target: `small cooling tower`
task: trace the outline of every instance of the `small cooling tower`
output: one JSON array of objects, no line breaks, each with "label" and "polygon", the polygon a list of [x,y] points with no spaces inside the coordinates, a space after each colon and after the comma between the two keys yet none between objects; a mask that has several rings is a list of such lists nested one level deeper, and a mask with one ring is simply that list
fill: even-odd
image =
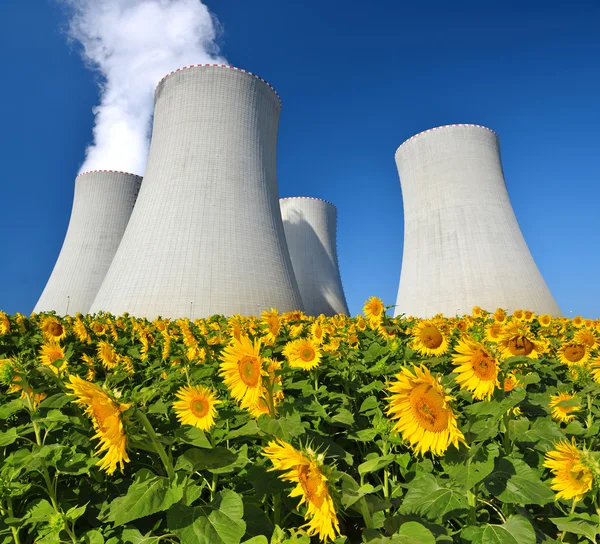
[{"label": "small cooling tower", "polygon": [[349,313],[344,294],[339,269],[336,242],[336,231],[337,211],[335,206],[327,201],[308,197],[292,197],[280,199],[280,204],[286,238],[294,271],[307,315],[317,316],[321,314],[328,316]]},{"label": "small cooling tower", "polygon": [[282,311],[303,309],[285,238],[279,205],[276,172],[276,144],[281,103],[274,89],[259,77],[240,69],[221,65],[197,65],[177,70],[164,78],[156,88],[153,133],[144,181],[127,229],[115,257],[92,307],[93,313],[102,310],[118,314],[126,312],[139,317],[203,317],[215,314],[259,315],[261,311],[274,307]]},{"label": "small cooling tower", "polygon": [[52,273],[40,298],[35,307],[33,312],[54,311],[58,314],[63,315],[88,312],[116,252],[130,217],[142,180],[139,176],[127,173],[107,170],[83,173],[76,177],[73,205],[69,224],[62,248]]},{"label": "small cooling tower", "polygon": [[450,316],[467,314],[477,305],[491,312],[500,306],[510,312],[518,308],[559,316],[560,312],[535,263],[520,230],[507,193],[501,162],[498,136],[492,130],[476,125],[451,125],[428,130],[410,138],[399,147],[395,155],[402,190],[404,210],[404,244],[401,274],[395,313],[428,318],[440,312]]}]

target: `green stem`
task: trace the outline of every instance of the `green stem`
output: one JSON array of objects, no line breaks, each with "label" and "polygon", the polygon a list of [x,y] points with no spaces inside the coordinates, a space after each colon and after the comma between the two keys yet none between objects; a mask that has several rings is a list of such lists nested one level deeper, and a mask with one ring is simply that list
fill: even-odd
[{"label": "green stem", "polygon": [[175,474],[173,466],[166,453],[165,449],[159,441],[157,436],[150,422],[141,409],[137,408],[135,412],[139,421],[148,435],[153,445],[156,452],[159,456],[169,478],[174,478]]},{"label": "green stem", "polygon": [[587,407],[588,413],[586,421],[586,426],[588,429],[592,426],[593,422],[592,409],[592,399],[591,394],[589,391],[587,394]]},{"label": "green stem", "polygon": [[214,500],[218,481],[218,475],[213,473],[212,481],[210,487],[210,498],[211,502]]},{"label": "green stem", "polygon": [[508,413],[503,414],[503,423],[505,428],[503,438],[503,448],[506,455],[510,454],[512,450],[512,445],[509,434],[509,429],[510,417]]},{"label": "green stem", "polygon": [[273,521],[275,526],[281,526],[281,494],[276,492],[273,496]]},{"label": "green stem", "polygon": [[[11,530],[15,544],[20,544],[19,532],[18,528],[12,525],[11,526]],[[7,508],[8,514],[10,518],[14,518],[14,513],[12,503],[12,501],[9,497],[7,500]]]},{"label": "green stem", "polygon": [[[384,468],[383,490],[384,498],[389,499],[390,494],[389,485],[389,469],[387,464]],[[383,440],[383,446],[382,451],[384,457],[388,454],[388,445],[387,441]]]}]

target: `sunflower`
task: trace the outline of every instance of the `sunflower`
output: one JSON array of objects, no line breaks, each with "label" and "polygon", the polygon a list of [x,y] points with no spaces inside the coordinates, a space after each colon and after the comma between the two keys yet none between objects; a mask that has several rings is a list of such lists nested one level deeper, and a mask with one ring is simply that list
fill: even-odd
[{"label": "sunflower", "polygon": [[313,340],[309,338],[307,339],[302,338],[291,341],[286,344],[283,350],[283,354],[287,359],[291,367],[296,368],[301,368],[305,370],[311,370],[319,365],[322,357],[321,350],[318,344]]},{"label": "sunflower", "polygon": [[66,329],[59,321],[56,317],[46,317],[42,322],[40,327],[42,331],[45,340],[50,341],[58,342],[66,337],[67,333]]},{"label": "sunflower", "polygon": [[324,342],[325,336],[325,331],[320,320],[316,320],[310,327],[310,333],[312,338],[314,342],[320,345]]},{"label": "sunflower", "polygon": [[[284,396],[282,388],[282,379],[276,372],[282,367],[280,362],[271,358],[266,358],[262,361],[266,367],[269,379],[272,397],[273,407],[275,411],[278,404],[283,400]],[[242,404],[242,408],[247,409],[253,417],[258,418],[262,415],[270,413],[268,398],[269,392],[263,384],[261,395],[253,405],[246,405]]]},{"label": "sunflower", "polygon": [[575,316],[572,320],[572,324],[577,328],[579,328],[583,326],[584,324],[584,318],[583,320],[582,316]]},{"label": "sunflower", "polygon": [[262,377],[265,374],[262,367],[262,360],[260,354],[261,340],[255,340],[253,344],[247,336],[243,335],[240,340],[233,338],[231,342],[223,351],[219,374],[223,377],[225,383],[234,399],[247,405],[254,405],[261,394],[263,386]]},{"label": "sunflower", "polygon": [[501,308],[497,308],[493,314],[493,318],[496,323],[498,323],[503,324],[506,320],[507,318],[505,310]]},{"label": "sunflower", "polygon": [[365,331],[366,329],[366,323],[362,315],[358,315],[358,316],[356,319],[356,325],[359,331]]},{"label": "sunflower", "polygon": [[498,377],[498,366],[494,356],[481,344],[468,337],[463,337],[458,343],[455,349],[457,353],[452,356],[453,362],[457,367],[455,370],[458,374],[456,381],[462,388],[472,392],[474,398],[478,400],[485,399],[490,400],[495,388],[499,386]]},{"label": "sunflower", "polygon": [[537,339],[526,324],[516,321],[506,325],[498,343],[498,346],[502,357],[507,358],[515,356],[525,356],[533,359],[537,359],[543,354],[547,347],[547,345],[543,340]]},{"label": "sunflower", "polygon": [[524,312],[523,310],[523,320],[529,323],[533,322],[536,316],[535,317],[535,313],[529,310],[525,310]]},{"label": "sunflower", "polygon": [[[573,399],[577,399],[577,395],[568,393],[559,393],[556,395],[550,395],[550,401],[551,415],[554,420],[564,423],[572,422],[576,417],[573,413],[580,411],[580,405],[573,405],[573,403],[567,401],[572,401]],[[569,404],[564,405],[565,401]]]},{"label": "sunflower", "polygon": [[502,324],[493,322],[485,326],[485,341],[495,343],[499,342],[503,329]]},{"label": "sunflower", "polygon": [[446,395],[443,387],[430,373],[424,366],[419,367],[413,366],[413,372],[405,367],[401,372],[395,376],[396,382],[391,384],[388,389],[391,394],[387,399],[389,403],[387,413],[391,420],[398,420],[394,426],[395,430],[401,433],[403,438],[408,441],[415,452],[421,454],[430,451],[435,455],[443,455],[450,443],[457,447],[459,442],[465,443],[463,434],[458,428],[455,415],[449,403],[453,398]]},{"label": "sunflower", "polygon": [[64,349],[56,342],[47,342],[41,346],[39,357],[40,361],[43,365],[48,366],[54,373],[59,374],[67,367],[67,363],[64,359],[65,355]]},{"label": "sunflower", "polygon": [[210,430],[215,424],[215,417],[217,414],[216,405],[220,403],[213,391],[207,388],[200,386],[184,386],[176,393],[176,397],[180,400],[173,403],[177,418],[181,424],[194,426],[204,431]]},{"label": "sunflower", "polygon": [[472,316],[476,318],[479,318],[483,316],[483,310],[478,306],[474,306],[472,309]]},{"label": "sunflower", "polygon": [[576,331],[574,335],[573,340],[577,343],[584,345],[591,350],[595,347],[598,341],[597,337],[593,331],[586,328],[583,328]]},{"label": "sunflower", "polygon": [[543,314],[538,316],[538,322],[541,327],[549,327],[552,323],[552,317],[548,314]]},{"label": "sunflower", "polygon": [[92,321],[90,324],[90,328],[97,336],[101,336],[105,335],[107,330],[108,330],[108,326],[104,324],[97,321]]},{"label": "sunflower", "polygon": [[521,384],[517,378],[513,373],[508,373],[507,375],[506,373],[503,383],[503,389],[505,392],[509,392],[513,390],[513,389]]},{"label": "sunflower", "polygon": [[72,326],[74,334],[78,338],[80,342],[88,343],[88,344],[92,342],[89,333],[86,328],[85,324],[79,319],[75,319],[75,320]]},{"label": "sunflower", "polygon": [[263,340],[266,345],[273,345],[277,339],[281,326],[281,320],[278,311],[272,307],[269,311],[263,311],[261,314],[261,322],[263,330]]},{"label": "sunflower", "polygon": [[4,335],[10,332],[11,325],[8,316],[5,312],[0,311],[0,335]]},{"label": "sunflower", "polygon": [[550,469],[554,475],[551,486],[554,491],[557,491],[556,499],[573,499],[574,503],[582,500],[586,493],[591,490],[593,483],[593,474],[590,468],[586,462],[584,454],[577,449],[574,439],[573,437],[570,444],[566,439],[553,444],[555,449],[550,451],[545,454],[545,461],[543,466]]},{"label": "sunflower", "polygon": [[589,367],[593,378],[596,382],[600,383],[600,359],[594,359],[594,360],[590,362]]},{"label": "sunflower", "polygon": [[305,519],[309,520],[305,526],[309,536],[317,535],[321,541],[335,540],[340,533],[339,526],[329,482],[324,464],[324,455],[315,453],[311,448],[306,448],[304,452],[299,451],[289,444],[279,439],[271,442],[263,449],[263,455],[272,461],[273,466],[269,471],[284,471],[279,477],[284,481],[288,481],[297,484],[289,495],[291,497],[301,497],[298,506],[306,504]]},{"label": "sunflower", "polygon": [[437,356],[442,355],[448,351],[448,341],[446,336],[433,320],[422,320],[417,323],[412,332],[413,340],[413,348],[423,355],[432,356]]},{"label": "sunflower", "polygon": [[74,375],[70,375],[66,388],[71,390],[77,398],[75,402],[85,408],[85,412],[90,418],[96,433],[93,438],[98,438],[97,454],[105,452],[104,457],[98,461],[97,465],[109,474],[113,474],[119,464],[121,470],[123,470],[125,462],[130,462],[126,452],[127,438],[124,427],[121,414],[131,406],[131,404],[120,404],[114,400],[97,385],[86,381]]},{"label": "sunflower", "polygon": [[383,317],[384,308],[382,300],[377,297],[371,296],[365,303],[363,309],[366,319],[370,327],[375,328],[382,321]]},{"label": "sunflower", "polygon": [[301,323],[290,326],[289,333],[289,337],[293,339],[298,337],[302,334],[304,329],[304,323]]},{"label": "sunflower", "polygon": [[112,369],[118,366],[119,362],[119,357],[113,345],[104,341],[98,343],[97,351],[97,355],[103,366],[108,370]]},{"label": "sunflower", "polygon": [[571,366],[572,365],[584,365],[590,360],[590,354],[589,350],[585,344],[579,343],[572,341],[563,344],[557,351],[558,359],[561,363]]}]

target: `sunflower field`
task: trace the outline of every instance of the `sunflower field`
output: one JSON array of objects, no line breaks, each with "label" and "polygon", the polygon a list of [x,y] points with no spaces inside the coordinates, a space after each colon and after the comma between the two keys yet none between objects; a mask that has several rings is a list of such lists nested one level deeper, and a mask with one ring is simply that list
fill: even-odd
[{"label": "sunflower field", "polygon": [[470,316],[424,320],[387,317],[382,301],[373,296],[364,306],[364,316],[308,317],[300,312],[263,311],[262,316],[148,321],[127,316],[0,315],[0,543],[183,544],[307,544],[320,542],[390,544],[544,544],[600,541],[600,321],[557,318],[525,311],[487,313],[476,306]]}]

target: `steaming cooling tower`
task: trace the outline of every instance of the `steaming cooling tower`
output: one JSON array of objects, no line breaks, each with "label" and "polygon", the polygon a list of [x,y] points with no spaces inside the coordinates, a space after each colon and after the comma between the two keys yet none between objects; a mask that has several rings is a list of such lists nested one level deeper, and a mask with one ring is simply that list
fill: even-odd
[{"label": "steaming cooling tower", "polygon": [[451,125],[429,130],[412,137],[399,147],[395,155],[403,195],[404,213],[404,245],[401,274],[395,314],[429,317],[441,312],[449,316],[469,314],[475,304],[491,312],[499,307],[512,311],[517,308],[560,316],[560,312],[535,263],[520,230],[506,190],[501,162],[498,137],[492,130],[476,125]]},{"label": "steaming cooling tower", "polygon": [[123,239],[92,307],[93,313],[102,310],[118,314],[125,312],[142,317],[205,317],[216,313],[254,315],[272,307],[285,311],[303,309],[285,238],[279,205],[276,172],[276,150],[280,100],[273,88],[260,78],[243,70],[223,65],[197,65],[175,71],[162,80],[155,91],[155,109],[152,139],[144,182]]},{"label": "steaming cooling tower", "polygon": [[339,269],[336,242],[336,229],[337,211],[335,206],[327,201],[308,197],[293,197],[280,199],[280,204],[286,238],[295,275],[307,315],[317,316],[321,314],[328,316],[349,313],[344,294]]},{"label": "steaming cooling tower", "polygon": [[53,271],[43,292],[33,312],[49,311],[53,310],[62,315],[88,312],[116,252],[132,212],[140,186],[142,178],[132,174],[113,171],[95,171],[82,174],[76,177],[73,205],[70,220],[64,242]]}]

